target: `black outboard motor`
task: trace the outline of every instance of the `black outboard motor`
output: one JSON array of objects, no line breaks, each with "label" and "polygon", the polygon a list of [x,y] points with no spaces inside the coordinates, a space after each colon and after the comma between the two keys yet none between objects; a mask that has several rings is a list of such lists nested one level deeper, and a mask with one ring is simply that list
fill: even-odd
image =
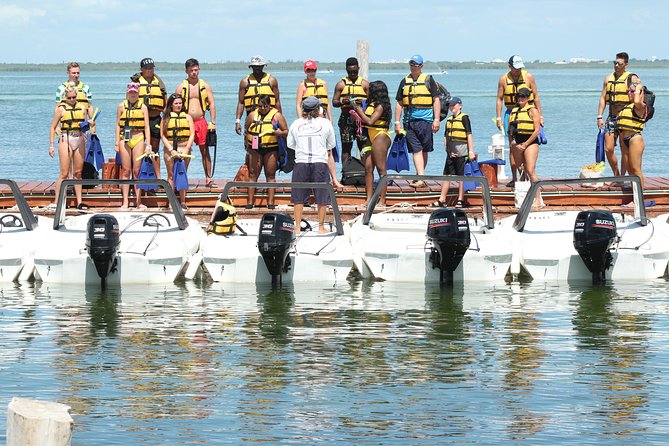
[{"label": "black outboard motor", "polygon": [[433,211],[428,221],[427,236],[432,243],[430,259],[433,268],[440,268],[440,285],[453,286],[453,273],[458,266],[469,247],[471,239],[467,216],[464,210],[445,208]]},{"label": "black outboard motor", "polygon": [[616,240],[617,236],[617,227],[612,213],[608,211],[598,210],[593,210],[589,211],[581,211],[576,217],[573,236],[573,243],[574,247],[590,272],[592,273],[592,280],[593,284],[600,284],[604,282],[605,278],[605,271],[611,266],[612,260],[612,256],[609,249]]},{"label": "black outboard motor", "polygon": [[102,286],[106,286],[106,280],[107,276],[112,270],[116,264],[116,256],[120,244],[119,227],[117,219],[113,216],[109,214],[96,214],[89,219],[87,226],[87,232],[86,247],[90,257],[95,265],[98,274],[101,279]]},{"label": "black outboard motor", "polygon": [[295,222],[291,216],[281,213],[267,213],[262,216],[258,238],[258,248],[268,270],[272,277],[272,286],[274,287],[281,283],[281,272],[287,272],[290,265],[290,260],[288,255],[294,244],[295,240]]}]

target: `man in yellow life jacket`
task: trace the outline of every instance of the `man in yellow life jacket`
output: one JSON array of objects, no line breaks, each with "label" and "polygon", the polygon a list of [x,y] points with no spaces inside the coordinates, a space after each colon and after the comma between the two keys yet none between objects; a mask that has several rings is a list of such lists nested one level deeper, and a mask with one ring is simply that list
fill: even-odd
[{"label": "man in yellow life jacket", "polygon": [[351,57],[346,60],[346,67],[347,76],[343,78],[335,85],[332,103],[333,106],[341,109],[341,113],[338,123],[342,147],[341,161],[343,165],[346,160],[350,158],[354,140],[356,142],[360,153],[367,144],[367,138],[363,137],[362,132],[362,127],[358,120],[352,115],[356,113],[351,105],[351,101],[360,104],[367,98],[369,87],[369,82],[359,76],[359,62],[355,57]]},{"label": "man in yellow life jacket", "polygon": [[92,95],[89,86],[80,81],[80,65],[76,62],[70,62],[67,66],[68,80],[59,85],[56,94],[56,108],[66,103],[65,96],[65,90],[70,86],[71,86],[77,89],[77,105],[85,108],[89,116],[93,116]]},{"label": "man in yellow life jacket", "polygon": [[258,104],[258,99],[261,94],[266,94],[270,96],[271,102],[271,106],[281,113],[282,111],[278,82],[275,77],[263,71],[268,64],[262,56],[257,55],[252,57],[248,67],[252,70],[251,74],[245,77],[240,81],[238,93],[238,102],[236,112],[235,130],[238,135],[242,135],[241,119],[245,111],[248,114],[256,108]]},{"label": "man in yellow life jacket", "polygon": [[[524,63],[521,57],[517,55],[513,55],[508,60],[509,72],[499,77],[498,86],[496,108],[496,124],[499,130],[503,131],[508,128],[509,116],[512,109],[517,106],[516,99],[516,95],[521,88],[528,88],[531,92],[528,103],[536,108],[539,113],[541,125],[544,125],[544,121],[540,99],[534,76],[525,69]],[[509,158],[512,176],[512,180],[509,186],[513,185],[517,179],[518,166],[512,154],[511,153]],[[506,109],[502,117],[502,111],[503,105]]]},{"label": "man in yellow life jacket", "polygon": [[[161,115],[165,108],[166,101],[167,97],[165,84],[159,76],[155,74],[155,62],[150,58],[143,58],[140,63],[140,72],[131,77],[133,81],[139,83],[140,88],[139,95],[140,101],[146,105],[149,115],[149,125],[151,137],[150,143],[153,153],[158,153],[160,144],[160,131]],[[160,157],[156,156],[152,158],[152,160],[156,174],[156,178],[160,178]]]},{"label": "man in yellow life jacket", "polygon": [[[439,90],[432,76],[422,73],[423,59],[421,55],[417,54],[412,56],[409,62],[410,72],[400,83],[396,95],[395,123],[395,133],[399,134],[403,127],[406,132],[406,138],[408,150],[412,155],[417,175],[423,175],[427,164],[429,152],[433,152],[433,133],[439,132],[441,108]],[[413,187],[423,187],[427,184],[422,180],[415,180],[409,184]],[[402,112],[404,112],[404,118],[401,122]]]},{"label": "man in yellow life jacket", "polygon": [[[184,103],[183,108],[193,119],[195,135],[193,142],[199,146],[205,175],[206,183],[207,187],[214,187],[211,170],[212,166],[211,157],[207,143],[207,134],[208,130],[216,130],[216,109],[213,91],[209,84],[203,80],[199,78],[200,64],[196,59],[190,58],[185,63],[185,70],[187,77],[176,89],[175,93],[182,96]],[[208,109],[210,114],[210,120],[208,124],[205,118],[205,114]]]},{"label": "man in yellow life jacket", "polygon": [[[627,152],[621,151],[621,165],[619,170],[617,159],[615,152],[616,138],[619,137],[619,133],[616,129],[616,120],[621,110],[632,102],[628,94],[628,90],[631,85],[639,82],[638,76],[626,70],[628,65],[629,57],[626,52],[621,52],[617,54],[614,63],[614,72],[605,77],[598,109],[597,124],[600,129],[605,129],[605,149],[606,157],[613,172],[613,176],[625,175],[628,169]],[[609,110],[608,117],[604,121],[603,112],[608,104]]]}]

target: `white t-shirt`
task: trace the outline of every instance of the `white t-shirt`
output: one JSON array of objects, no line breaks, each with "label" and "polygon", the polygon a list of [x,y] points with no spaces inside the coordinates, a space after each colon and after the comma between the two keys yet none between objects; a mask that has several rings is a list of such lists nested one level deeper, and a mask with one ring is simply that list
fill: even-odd
[{"label": "white t-shirt", "polygon": [[320,117],[313,119],[299,118],[291,124],[287,139],[287,146],[295,151],[295,163],[328,163],[328,151],[334,148],[336,144],[336,139],[334,129],[329,120],[325,118]]}]

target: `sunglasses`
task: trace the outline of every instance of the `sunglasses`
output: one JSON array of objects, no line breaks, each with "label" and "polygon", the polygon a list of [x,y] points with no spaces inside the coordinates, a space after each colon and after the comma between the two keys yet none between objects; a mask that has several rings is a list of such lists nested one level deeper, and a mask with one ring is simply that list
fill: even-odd
[{"label": "sunglasses", "polygon": [[66,96],[66,99],[75,99],[78,97],[76,96]]},{"label": "sunglasses", "polygon": [[257,107],[260,109],[267,109],[271,108],[271,105],[267,104],[259,104]]},{"label": "sunglasses", "polygon": [[413,67],[419,66],[421,65],[415,62],[410,62],[409,65]]},{"label": "sunglasses", "polygon": [[626,63],[622,62],[615,61],[612,63],[616,66],[622,66]]},{"label": "sunglasses", "polygon": [[307,68],[306,73],[315,73],[316,71],[316,69],[308,69]]}]

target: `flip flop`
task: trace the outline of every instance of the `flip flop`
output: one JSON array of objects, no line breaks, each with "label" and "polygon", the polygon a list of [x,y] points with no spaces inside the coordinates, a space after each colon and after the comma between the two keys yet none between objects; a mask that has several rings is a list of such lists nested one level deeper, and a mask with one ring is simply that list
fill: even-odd
[{"label": "flip flop", "polygon": [[77,205],[76,208],[80,210],[88,210],[89,208],[90,207],[86,204],[82,202]]},{"label": "flip flop", "polygon": [[436,208],[440,208],[445,207],[445,203],[440,200],[438,200],[430,204],[430,207]]}]

